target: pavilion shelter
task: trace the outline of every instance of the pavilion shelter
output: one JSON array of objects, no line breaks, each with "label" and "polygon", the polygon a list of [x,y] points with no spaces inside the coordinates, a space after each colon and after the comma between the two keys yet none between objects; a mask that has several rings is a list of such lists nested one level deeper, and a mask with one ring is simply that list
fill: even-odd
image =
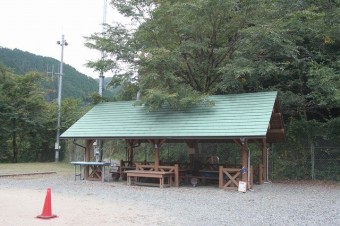
[{"label": "pavilion shelter", "polygon": [[189,152],[194,151],[196,143],[214,143],[233,142],[237,144],[242,152],[241,173],[243,181],[248,181],[248,143],[258,143],[262,150],[262,157],[261,161],[263,168],[261,175],[262,183],[267,177],[267,144],[285,141],[285,135],[281,110],[277,91],[220,95],[209,96],[212,106],[198,105],[187,109],[175,110],[165,107],[152,111],[142,105],[136,105],[134,101],[105,102],[96,105],[61,135],[61,139],[86,139],[85,156],[85,161],[90,161],[90,147],[95,140],[116,139],[125,139],[128,145],[128,160],[133,161],[133,148],[142,143],[152,143],[154,150],[154,171],[159,169],[159,147],[166,142],[181,142],[187,144]]}]

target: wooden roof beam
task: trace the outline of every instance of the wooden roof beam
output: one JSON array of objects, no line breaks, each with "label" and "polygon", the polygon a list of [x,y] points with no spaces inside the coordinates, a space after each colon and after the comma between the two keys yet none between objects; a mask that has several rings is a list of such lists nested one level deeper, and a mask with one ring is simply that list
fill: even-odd
[{"label": "wooden roof beam", "polygon": [[268,133],[271,134],[284,134],[284,129],[270,129],[267,131],[267,135]]}]

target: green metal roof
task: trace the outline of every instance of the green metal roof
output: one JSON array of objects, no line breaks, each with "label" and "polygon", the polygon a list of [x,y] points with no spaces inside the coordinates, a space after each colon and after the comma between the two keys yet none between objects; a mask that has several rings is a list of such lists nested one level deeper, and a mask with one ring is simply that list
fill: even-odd
[{"label": "green metal roof", "polygon": [[156,139],[160,138],[165,139],[231,139],[240,137],[265,138],[266,136],[272,113],[277,95],[277,92],[260,92],[258,93],[251,93],[211,96],[211,100],[215,103],[213,107],[202,106],[183,111],[174,111],[166,109],[150,112],[143,106],[133,106],[134,101],[111,102],[101,103],[95,106],[87,113],[66,131],[61,136],[61,138],[115,138],[138,139]]}]

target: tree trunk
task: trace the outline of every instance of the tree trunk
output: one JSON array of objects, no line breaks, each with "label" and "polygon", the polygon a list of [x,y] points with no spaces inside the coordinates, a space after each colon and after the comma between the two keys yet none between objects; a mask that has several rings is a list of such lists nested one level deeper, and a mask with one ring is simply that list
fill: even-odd
[{"label": "tree trunk", "polygon": [[13,157],[13,163],[17,163],[18,150],[16,136],[16,119],[12,119],[12,130],[13,128],[12,137],[12,141]]}]

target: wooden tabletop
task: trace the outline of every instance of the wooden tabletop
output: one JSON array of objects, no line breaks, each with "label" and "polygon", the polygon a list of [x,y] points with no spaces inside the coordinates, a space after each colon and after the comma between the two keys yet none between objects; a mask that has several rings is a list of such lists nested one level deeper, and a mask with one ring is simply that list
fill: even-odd
[{"label": "wooden tabletop", "polygon": [[108,166],[112,163],[108,162],[87,162],[81,161],[77,161],[75,162],[71,162],[71,164],[78,165],[93,165],[104,166]]}]

